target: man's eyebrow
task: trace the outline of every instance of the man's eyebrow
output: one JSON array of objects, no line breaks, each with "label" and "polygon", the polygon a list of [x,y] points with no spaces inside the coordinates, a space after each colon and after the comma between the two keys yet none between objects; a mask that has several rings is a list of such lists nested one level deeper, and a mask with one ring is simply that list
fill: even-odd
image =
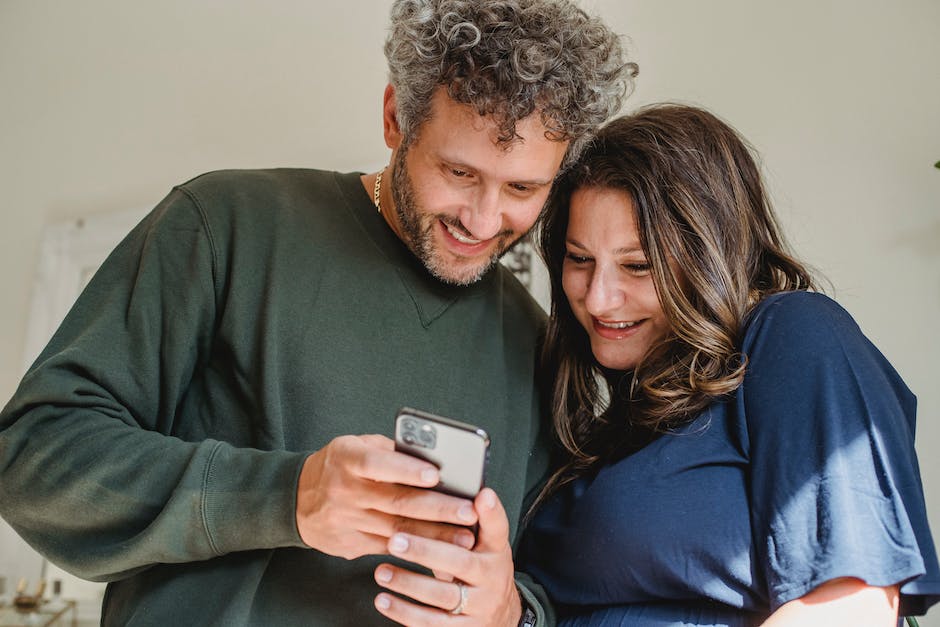
[{"label": "man's eyebrow", "polygon": [[[449,167],[474,173],[480,173],[480,169],[470,164],[463,162],[459,159],[451,158],[439,153],[439,157],[442,163]],[[529,186],[547,186],[552,184],[557,176],[553,176],[547,179],[529,179],[511,180],[507,183],[518,184]]]},{"label": "man's eyebrow", "polygon": [[547,180],[543,179],[521,180],[516,181],[512,181],[512,183],[525,185],[530,186],[544,186],[551,185],[554,181],[554,177]]}]

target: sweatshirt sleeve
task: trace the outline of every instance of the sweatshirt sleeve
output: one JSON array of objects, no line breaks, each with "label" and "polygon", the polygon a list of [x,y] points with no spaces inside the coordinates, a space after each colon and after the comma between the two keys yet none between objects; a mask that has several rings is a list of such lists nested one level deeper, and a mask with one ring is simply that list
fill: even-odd
[{"label": "sweatshirt sleeve", "polygon": [[[533,418],[532,428],[537,432],[529,452],[526,473],[526,496],[521,507],[521,519],[513,542],[514,556],[518,557],[520,544],[528,512],[549,477],[551,465],[550,452],[554,450],[551,432],[551,421],[547,408],[550,402],[546,391],[551,389],[550,374],[537,363],[535,370],[536,396],[533,400],[535,407],[531,414]],[[516,571],[515,576],[515,583],[524,605],[528,605],[536,614],[536,627],[555,627],[557,620],[555,610],[547,592],[536,580],[527,573]],[[533,354],[540,355],[546,321],[544,314],[537,314],[540,326],[540,344]]]},{"label": "sweatshirt sleeve", "polygon": [[529,575],[522,573],[516,573],[515,582],[524,606],[529,606],[535,614],[536,619],[535,623],[536,627],[555,627],[556,621],[554,609],[544,588],[533,580]]},{"label": "sweatshirt sleeve", "polygon": [[176,189],[109,255],[0,415],[0,513],[29,544],[68,571],[90,580],[116,580],[154,564],[199,561],[234,551],[303,545],[296,530],[294,514],[297,479],[306,454],[238,448],[217,440],[186,441],[174,435],[178,408],[208,355],[219,315],[216,252],[203,214],[185,193]]}]

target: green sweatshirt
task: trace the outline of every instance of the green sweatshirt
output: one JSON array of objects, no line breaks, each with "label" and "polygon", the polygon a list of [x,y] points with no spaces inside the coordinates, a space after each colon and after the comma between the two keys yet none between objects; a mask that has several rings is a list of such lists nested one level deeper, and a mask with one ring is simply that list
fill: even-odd
[{"label": "green sweatshirt", "polygon": [[[104,625],[388,625],[372,606],[377,589],[372,573],[381,556],[346,561],[305,547],[295,525],[296,481],[306,456],[341,434],[391,433],[395,411],[404,404],[481,425],[492,438],[487,484],[497,491],[515,528],[526,496],[547,466],[547,425],[541,424],[535,380],[535,349],[545,316],[510,272],[500,267],[469,288],[450,287],[432,279],[376,212],[357,175],[300,170],[212,172],[178,187],[121,243],[102,266],[0,416],[0,513],[26,540],[54,562],[83,578],[109,582],[103,609]],[[520,577],[526,598],[541,608],[541,590]]]}]

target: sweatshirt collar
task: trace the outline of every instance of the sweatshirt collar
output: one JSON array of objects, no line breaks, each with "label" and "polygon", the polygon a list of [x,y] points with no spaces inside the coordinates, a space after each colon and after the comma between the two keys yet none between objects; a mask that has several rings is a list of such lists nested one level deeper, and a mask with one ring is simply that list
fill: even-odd
[{"label": "sweatshirt collar", "polygon": [[361,173],[338,173],[335,178],[346,199],[350,211],[383,257],[394,267],[403,285],[414,304],[422,324],[425,328],[446,312],[448,308],[460,298],[470,298],[482,294],[494,280],[494,271],[487,272],[482,279],[468,286],[457,286],[445,283],[430,274],[422,263],[389,227],[382,216],[377,212],[372,199],[367,193],[360,180]]}]

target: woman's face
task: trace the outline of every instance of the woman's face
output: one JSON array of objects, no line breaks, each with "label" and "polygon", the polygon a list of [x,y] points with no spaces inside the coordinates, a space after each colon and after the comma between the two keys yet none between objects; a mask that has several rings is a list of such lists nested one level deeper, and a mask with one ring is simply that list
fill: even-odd
[{"label": "woman's face", "polygon": [[618,189],[589,187],[576,190],[571,198],[562,281],[564,291],[574,315],[587,332],[595,358],[604,367],[620,370],[632,370],[652,345],[665,337],[671,330],[660,303],[653,282],[648,261],[641,246],[632,197],[627,193]]}]

